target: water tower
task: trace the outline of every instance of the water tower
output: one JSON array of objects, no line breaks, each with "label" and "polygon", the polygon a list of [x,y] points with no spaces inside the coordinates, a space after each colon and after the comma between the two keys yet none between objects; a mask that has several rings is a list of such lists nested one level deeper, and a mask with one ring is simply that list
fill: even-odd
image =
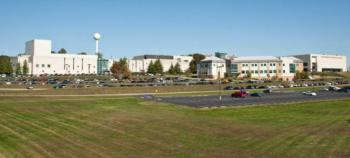
[{"label": "water tower", "polygon": [[94,33],[93,37],[96,42],[96,53],[95,51],[96,54],[100,53],[99,50],[99,41],[101,37],[100,33]]}]

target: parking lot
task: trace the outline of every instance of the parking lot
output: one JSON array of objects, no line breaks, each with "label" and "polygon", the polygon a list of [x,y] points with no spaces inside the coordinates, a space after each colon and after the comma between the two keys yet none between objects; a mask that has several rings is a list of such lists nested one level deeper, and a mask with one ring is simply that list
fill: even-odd
[{"label": "parking lot", "polygon": [[228,95],[223,95],[221,102],[219,99],[219,95],[200,96],[188,97],[159,97],[153,98],[157,101],[169,103],[179,105],[183,105],[198,108],[208,107],[225,106],[234,106],[257,105],[264,105],[281,104],[295,102],[315,101],[322,100],[341,99],[346,98],[350,98],[350,93],[328,92],[318,92],[316,96],[306,96],[299,92],[285,92],[281,93],[277,93],[265,94],[261,97],[253,97],[249,96],[245,98],[234,98]]}]

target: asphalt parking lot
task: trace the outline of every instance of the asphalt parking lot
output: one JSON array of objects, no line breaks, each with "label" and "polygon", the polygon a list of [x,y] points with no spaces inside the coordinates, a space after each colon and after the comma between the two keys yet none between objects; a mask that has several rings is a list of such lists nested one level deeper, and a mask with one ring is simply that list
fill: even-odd
[{"label": "asphalt parking lot", "polygon": [[316,96],[306,96],[299,92],[286,92],[282,93],[277,93],[263,94],[263,97],[253,97],[249,96],[245,98],[233,98],[228,95],[223,95],[221,102],[218,95],[203,96],[183,97],[158,97],[154,98],[156,101],[169,103],[179,105],[183,105],[192,107],[197,108],[211,107],[224,106],[234,106],[257,105],[265,105],[280,104],[294,102],[317,101],[325,100],[338,99],[350,98],[350,93],[328,92],[318,92]]}]

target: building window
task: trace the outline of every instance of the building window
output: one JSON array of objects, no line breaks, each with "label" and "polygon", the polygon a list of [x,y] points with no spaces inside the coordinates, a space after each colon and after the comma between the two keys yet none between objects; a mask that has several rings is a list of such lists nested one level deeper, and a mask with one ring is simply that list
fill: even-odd
[{"label": "building window", "polygon": [[236,64],[231,64],[231,73],[237,73],[238,71],[238,65]]},{"label": "building window", "polygon": [[285,66],[285,64],[282,65]]},{"label": "building window", "polygon": [[285,70],[283,70],[283,73],[285,73]]},{"label": "building window", "polygon": [[255,73],[258,74],[259,73],[258,70],[255,70]]},{"label": "building window", "polygon": [[42,64],[41,67],[44,68],[45,66],[45,64]]},{"label": "building window", "polygon": [[290,64],[290,73],[295,73],[296,71],[296,64]]},{"label": "building window", "polygon": [[243,74],[247,73],[243,70],[242,73]]},{"label": "building window", "polygon": [[265,75],[267,72],[267,70],[264,70]]},{"label": "building window", "polygon": [[36,67],[39,68],[39,64],[36,64]]},{"label": "building window", "polygon": [[52,66],[49,64],[47,64],[47,67],[50,68]]},{"label": "building window", "polygon": [[262,75],[264,71],[262,70],[260,70],[260,72]]},{"label": "building window", "polygon": [[271,70],[269,70],[269,73],[273,73],[273,71]]},{"label": "building window", "polygon": [[277,73],[277,70],[274,70],[273,73]]}]

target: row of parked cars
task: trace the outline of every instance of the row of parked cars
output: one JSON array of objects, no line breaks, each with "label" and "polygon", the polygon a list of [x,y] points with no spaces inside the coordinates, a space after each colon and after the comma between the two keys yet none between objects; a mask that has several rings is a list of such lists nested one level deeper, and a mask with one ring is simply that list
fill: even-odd
[{"label": "row of parked cars", "polygon": [[[243,89],[239,89],[241,90],[232,93],[231,96],[233,97],[244,98],[248,96],[257,97],[261,97],[264,95],[261,93],[256,92],[251,94]],[[331,91],[335,92],[350,93],[350,86],[345,87],[341,88],[334,86],[331,86],[321,89],[321,91]],[[309,96],[317,96],[317,92],[311,91],[306,91],[301,93],[304,95]],[[274,91],[270,88],[268,88],[264,90],[263,93],[271,93]]]}]

